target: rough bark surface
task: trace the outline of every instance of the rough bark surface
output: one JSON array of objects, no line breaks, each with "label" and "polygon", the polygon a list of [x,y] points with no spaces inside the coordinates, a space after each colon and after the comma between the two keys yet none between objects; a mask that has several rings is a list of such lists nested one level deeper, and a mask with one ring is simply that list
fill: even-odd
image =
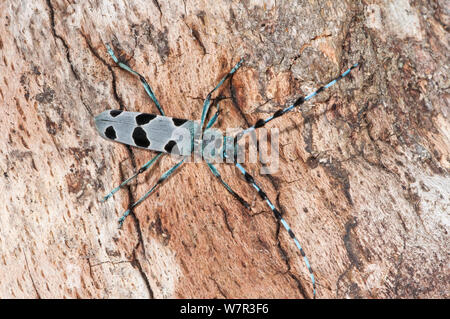
[{"label": "rough bark surface", "polygon": [[449,298],[450,124],[448,1],[274,1],[193,1],[78,1],[42,0],[38,1],[2,1],[0,5],[0,149],[0,298],[94,297],[99,298],[237,297],[310,298],[312,293],[308,272],[288,235],[232,165],[220,164],[219,170],[234,189],[253,204],[249,211],[227,193],[204,164],[186,164],[133,213],[119,231],[117,217],[152,185],[173,162],[169,156],[105,204],[98,199],[152,157],[152,153],[103,140],[96,132],[92,116],[110,108],[157,113],[138,79],[115,66],[103,45],[110,42],[131,66],[146,76],[168,116],[199,120],[203,98],[241,57],[246,57],[244,66],[215,94],[224,96],[218,128],[245,127],[336,76],[358,60],[363,66],[299,110],[269,123],[280,130],[280,169],[272,175],[259,174],[260,163],[245,165],[280,209],[304,247],[317,277],[319,298]]}]

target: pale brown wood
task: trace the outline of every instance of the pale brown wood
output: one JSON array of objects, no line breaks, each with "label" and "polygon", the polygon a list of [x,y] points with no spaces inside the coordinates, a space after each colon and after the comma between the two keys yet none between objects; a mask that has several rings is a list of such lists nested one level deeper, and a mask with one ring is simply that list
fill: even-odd
[{"label": "pale brown wood", "polygon": [[227,182],[253,205],[248,211],[223,188],[203,163],[188,163],[130,216],[121,231],[117,229],[117,219],[130,203],[146,192],[173,160],[167,156],[150,171],[106,203],[98,200],[154,154],[103,140],[95,130],[92,116],[110,108],[157,113],[138,79],[115,66],[103,45],[110,42],[131,66],[146,76],[168,115],[199,120],[203,98],[241,57],[246,57],[244,66],[220,89],[222,113],[217,127],[245,127],[338,75],[355,62],[361,62],[361,68],[297,111],[274,121],[268,126],[280,129],[280,167],[271,176],[259,174],[260,164],[245,164],[285,216],[306,251],[316,275],[318,298],[449,298],[448,248],[450,181],[449,66],[448,5],[445,1],[192,1],[37,1],[2,1],[0,5],[0,149],[0,298],[49,298],[58,297],[106,298],[229,297],[310,298],[312,294],[308,273],[291,240],[233,165],[217,165]]}]

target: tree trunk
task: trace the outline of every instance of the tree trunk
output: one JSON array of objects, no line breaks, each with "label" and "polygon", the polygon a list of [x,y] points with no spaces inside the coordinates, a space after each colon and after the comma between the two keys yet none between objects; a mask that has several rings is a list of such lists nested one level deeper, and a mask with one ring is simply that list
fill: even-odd
[{"label": "tree trunk", "polygon": [[245,64],[212,97],[220,97],[221,113],[216,127],[224,131],[232,126],[245,128],[332,79],[358,61],[361,67],[295,111],[270,122],[266,127],[279,129],[279,168],[270,175],[260,173],[261,164],[244,163],[290,225],[306,252],[317,280],[317,298],[449,298],[448,240],[450,204],[450,122],[448,8],[446,1],[272,1],[86,1],[43,0],[26,2],[4,0],[0,5],[0,97],[3,113],[0,122],[0,248],[0,297],[165,298],[235,298],[239,297],[312,298],[312,284],[302,259],[289,235],[232,164],[217,165],[225,181],[252,205],[249,211],[226,191],[204,163],[186,163],[129,216],[120,230],[117,221],[123,211],[152,187],[162,173],[176,163],[166,155],[156,165],[104,204],[99,199],[151,158],[155,153],[126,146],[100,138],[92,118],[107,109],[158,113],[137,77],[117,67],[104,46],[109,42],[124,61],[147,78],[168,116],[199,120],[204,97],[243,56]]}]

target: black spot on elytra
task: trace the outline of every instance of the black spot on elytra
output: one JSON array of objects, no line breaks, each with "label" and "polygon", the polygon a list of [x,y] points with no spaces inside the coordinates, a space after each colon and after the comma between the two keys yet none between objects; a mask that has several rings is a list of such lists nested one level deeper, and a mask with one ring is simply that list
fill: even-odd
[{"label": "black spot on elytra", "polygon": [[113,139],[113,140],[117,138],[117,136],[115,130],[112,126],[110,126],[106,128],[105,132],[105,136],[109,138],[109,139]]},{"label": "black spot on elytra", "polygon": [[172,153],[171,152],[174,146],[176,146],[176,142],[174,140],[170,140],[165,146],[164,148],[168,153]]},{"label": "black spot on elytra", "polygon": [[177,127],[182,125],[183,124],[189,120],[183,119],[174,118],[172,119],[175,126],[177,126]]},{"label": "black spot on elytra", "polygon": [[140,127],[136,127],[133,132],[132,137],[134,141],[137,146],[146,148],[150,145],[150,141],[148,139],[145,130]]},{"label": "black spot on elytra", "polygon": [[156,118],[156,115],[152,114],[143,113],[136,116],[136,123],[139,125],[144,125],[148,123],[155,118]]},{"label": "black spot on elytra", "polygon": [[110,113],[111,116],[114,117],[115,117],[119,115],[124,111],[120,110],[111,110]]}]

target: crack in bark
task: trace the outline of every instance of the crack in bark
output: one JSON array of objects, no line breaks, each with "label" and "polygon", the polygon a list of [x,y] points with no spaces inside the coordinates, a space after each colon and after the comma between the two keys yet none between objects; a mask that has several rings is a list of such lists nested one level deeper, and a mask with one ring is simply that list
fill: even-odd
[{"label": "crack in bark", "polygon": [[207,53],[207,51],[202,41],[201,40],[200,35],[198,31],[199,30],[193,29],[195,28],[190,28],[193,36],[194,38],[201,48],[203,52],[203,55],[206,55]]},{"label": "crack in bark", "polygon": [[355,228],[358,224],[356,217],[353,217],[351,220],[346,223],[345,228],[345,234],[343,238],[344,243],[349,259],[351,262],[351,264],[356,266],[356,268],[360,269],[361,265],[361,263],[357,255],[354,251],[353,244],[351,241],[351,233],[350,235],[351,230]]},{"label": "crack in bark", "polygon": [[50,12],[50,22],[52,35],[56,38],[60,40],[64,47],[66,52],[66,58],[70,65],[71,69],[72,72],[77,80],[80,80],[79,76],[78,76],[72,63],[69,47],[66,42],[60,35],[56,33],[55,24],[55,13],[54,8],[50,0],[46,0],[46,2]]},{"label": "crack in bark", "polygon": [[[131,185],[127,185],[127,191],[129,199],[130,216],[133,218],[136,230],[138,234],[138,244],[134,247],[132,255],[133,257],[132,262],[137,268],[146,285],[148,291],[151,298],[154,299],[154,294],[149,281],[139,261],[136,257],[136,250],[141,244],[143,256],[146,256],[146,252],[141,228],[139,220],[135,214],[133,209],[131,209],[131,206],[134,201],[134,197],[131,190]],[[125,108],[122,100],[118,94],[116,84],[116,77],[114,72],[112,68],[98,53],[93,47],[89,39],[83,34],[82,34],[92,54],[106,66],[112,75],[112,79],[113,95],[115,99],[119,105],[121,110],[124,110]],[[129,145],[125,145],[131,162],[133,171],[136,171],[136,167],[137,169],[135,158],[130,146]],[[122,168],[119,166],[120,176],[122,180],[123,177]]]},{"label": "crack in bark", "polygon": [[109,261],[98,262],[100,263],[94,264],[89,264],[90,267],[95,267],[105,264],[108,264],[106,263],[114,265],[125,263],[131,263],[132,261],[133,260],[128,260],[118,261],[116,262],[108,260]]},{"label": "crack in bark", "polygon": [[[77,81],[80,81],[80,77],[76,71],[71,58],[69,47],[65,40],[60,35],[56,33],[55,24],[55,11],[53,6],[50,0],[46,0],[47,5],[49,9],[50,20],[51,30],[52,34],[55,38],[60,40],[64,47],[66,52],[66,58],[70,66],[71,70],[75,77]],[[82,94],[82,88],[80,84],[79,89],[81,101],[84,106],[88,112],[92,117],[94,116],[92,111],[89,106],[85,103]]]},{"label": "crack in bark", "polygon": [[288,68],[289,71],[291,71],[292,67],[301,56],[304,50],[308,47],[312,46],[312,42],[313,42],[319,39],[331,37],[332,35],[329,33],[323,33],[320,35],[318,35],[310,39],[308,43],[303,44],[299,51],[299,54],[295,55],[292,59],[293,60],[290,64]]},{"label": "crack in bark", "polygon": [[[342,274],[340,274],[336,282],[336,297],[339,298],[339,289],[340,291],[339,285],[342,280],[354,266],[359,270],[361,266],[360,260],[354,252],[351,241],[350,234],[351,230],[355,228],[358,223],[356,217],[348,221],[345,226],[346,233],[343,237],[344,245],[347,252],[348,257],[350,261],[350,264],[345,270]],[[351,292],[352,290],[352,282],[350,280],[350,285],[347,290]],[[357,287],[358,287],[356,283],[353,283]]]},{"label": "crack in bark", "polygon": [[91,278],[94,283],[95,286],[96,281],[93,274],[91,263],[90,261],[90,257],[88,257],[86,258],[89,268],[89,272]]},{"label": "crack in bark", "polygon": [[[129,183],[126,187],[127,192],[129,200],[129,204],[128,206],[130,210],[130,215],[133,219],[138,235],[138,243],[134,249],[135,249],[140,245],[138,244],[142,244],[142,250],[145,257],[146,253],[142,232],[139,220],[136,215],[134,211],[134,209],[131,209],[131,205],[133,204],[135,200],[133,194],[131,190],[131,186]],[[133,152],[131,151],[131,147],[127,145],[126,144],[127,148],[128,154],[132,163],[133,171],[136,171],[136,165]],[[120,174],[120,179],[124,181],[124,176],[123,171],[121,165],[119,170]]]},{"label": "crack in bark", "polygon": [[200,47],[203,53],[203,55],[207,55],[207,51],[202,41],[201,40],[198,30],[188,25],[184,18],[183,17],[183,21],[187,28],[190,30],[191,34],[195,41]]},{"label": "crack in bark", "polygon": [[94,117],[94,115],[91,109],[86,103],[84,100],[83,96],[82,95],[82,90],[81,86],[79,86],[80,98],[82,103],[88,112],[91,116],[93,119]]},{"label": "crack in bark", "polygon": [[[211,98],[210,100],[211,102],[211,106],[215,106],[218,102],[223,101],[221,100],[231,99],[231,97],[229,97],[220,95],[215,98]],[[185,95],[187,96],[185,97],[195,100],[205,101],[206,98],[202,97],[197,97]]]},{"label": "crack in bark", "polygon": [[[233,84],[233,80],[234,74],[230,79],[230,89],[232,104],[234,107],[238,112],[241,117],[245,122],[247,127],[250,127],[251,125],[242,109],[239,105],[238,100],[236,94],[236,89]],[[256,136],[253,131],[251,135],[250,135],[253,140],[254,145],[256,145],[257,152],[259,152],[259,142],[256,138]]]},{"label": "crack in bark", "polygon": [[102,64],[106,66],[110,72],[112,76],[112,81],[113,95],[115,99],[118,103],[121,110],[126,110],[126,107],[125,107],[121,98],[118,94],[117,92],[116,81],[116,77],[115,73],[112,68],[98,53],[93,47],[90,41],[86,35],[82,33],[81,33],[87,44],[89,49],[94,56],[99,60],[103,63]]},{"label": "crack in bark", "polygon": [[228,297],[227,296],[218,283],[214,278],[210,277],[210,278],[214,283],[217,289],[222,296],[226,299],[228,299]]},{"label": "crack in bark", "polygon": [[219,206],[223,213],[223,217],[225,224],[231,235],[233,239],[235,239],[234,236],[233,229],[230,225],[228,219],[228,212],[224,209],[222,205],[216,205]]},{"label": "crack in bark", "polygon": [[160,13],[160,19],[163,15],[160,4],[159,4],[158,0],[152,0],[153,3],[157,8]]},{"label": "crack in bark", "polygon": [[[141,276],[144,281],[146,286],[149,293],[150,299],[154,299],[155,297],[148,278],[146,275],[145,271],[144,271],[140,262],[137,258],[136,255],[136,249],[137,249],[139,245],[139,241],[138,243],[134,249],[133,248],[132,257],[133,257],[131,263],[132,266],[136,266]],[[145,252],[144,255],[145,257]]]},{"label": "crack in bark", "polygon": [[245,122],[248,128],[249,127],[251,126],[244,113],[242,109],[239,105],[236,95],[236,90],[233,84],[233,77],[231,77],[230,82],[230,89],[232,104],[234,107],[239,113],[239,114],[241,117]]},{"label": "crack in bark", "polygon": [[34,280],[31,274],[28,262],[25,251],[23,251],[24,256],[25,260],[26,267],[32,283],[32,285],[36,293],[38,299],[42,299],[40,294],[37,288]]}]

